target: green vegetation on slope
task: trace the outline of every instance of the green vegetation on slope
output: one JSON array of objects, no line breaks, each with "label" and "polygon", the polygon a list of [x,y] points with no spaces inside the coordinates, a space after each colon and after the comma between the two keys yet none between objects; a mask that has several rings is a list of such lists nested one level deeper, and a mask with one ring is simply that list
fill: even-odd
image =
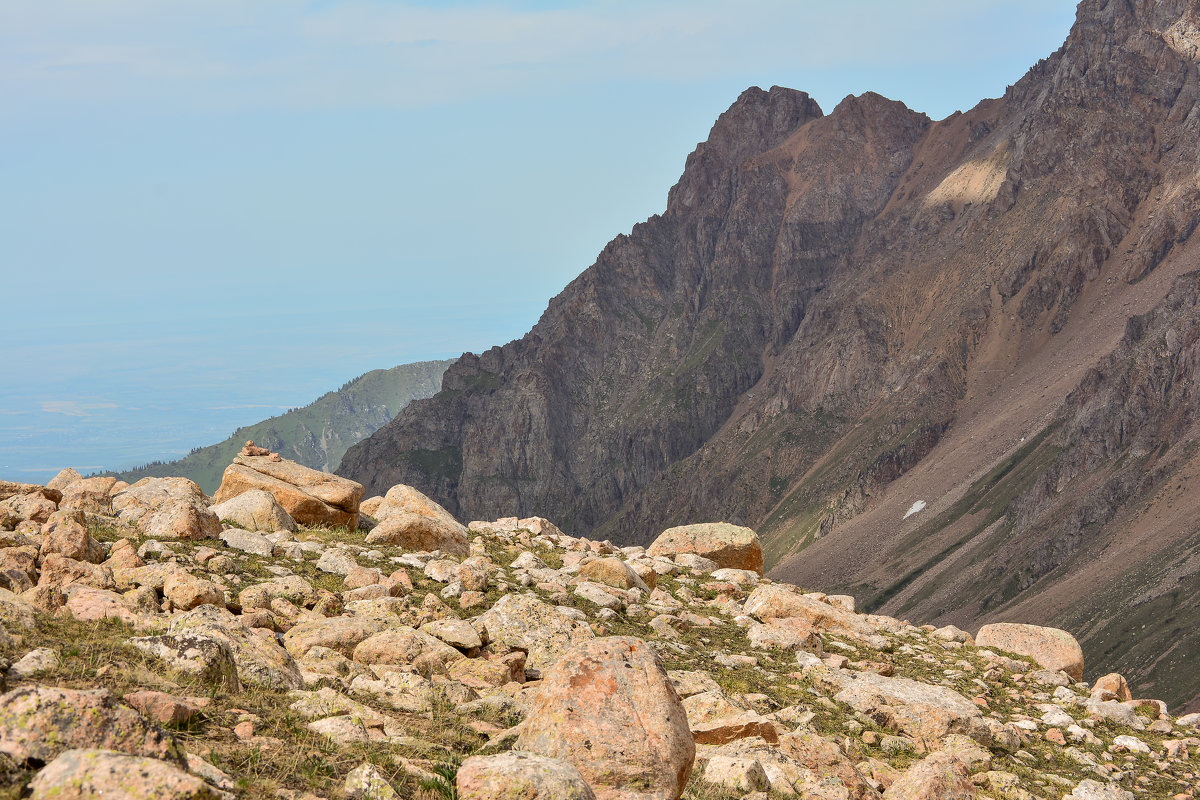
[{"label": "green vegetation on slope", "polygon": [[411,363],[384,370],[370,371],[308,405],[236,430],[225,441],[196,449],[178,461],[154,463],[116,474],[120,479],[132,482],[144,477],[183,476],[195,481],[209,494],[216,492],[223,472],[246,441],[250,440],[308,466],[325,471],[335,470],[348,448],[373,433],[389,421],[412,400],[432,396],[440,386],[442,376],[452,360]]}]

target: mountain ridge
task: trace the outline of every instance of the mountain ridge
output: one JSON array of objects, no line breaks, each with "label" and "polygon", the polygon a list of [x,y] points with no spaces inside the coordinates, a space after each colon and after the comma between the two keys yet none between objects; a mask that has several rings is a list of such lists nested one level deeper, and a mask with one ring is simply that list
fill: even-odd
[{"label": "mountain ridge", "polygon": [[[1197,269],[1191,237],[1200,214],[1198,185],[1200,5],[1193,1],[1114,3],[1084,0],[1065,44],[999,97],[937,122],[875,94],[848,97],[826,116],[805,93],[777,87],[744,91],[690,156],[663,212],[611,242],[522,339],[462,360],[448,374],[441,393],[412,407],[348,452],[339,471],[376,492],[397,482],[415,485],[464,518],[485,519],[506,509],[553,518],[574,534],[644,544],[665,527],[706,517],[750,525],[761,532],[772,575],[831,591],[849,588],[887,613],[900,607],[933,620],[959,612],[973,623],[1002,618],[1019,602],[1046,615],[1033,621],[1085,620],[1088,597],[1118,596],[1113,612],[1162,583],[1134,573],[1150,564],[1134,560],[1066,605],[1048,602],[1060,575],[1079,568],[1080,541],[1112,543],[1121,514],[1098,514],[1090,482],[1097,470],[1119,470],[1125,447],[1091,459],[1062,498],[1051,502],[1044,488],[1064,449],[1088,448],[1087,437],[1062,439],[1073,423],[1069,396],[1087,397],[1086,375],[1123,341],[1127,319],[1160,306],[1176,278]],[[1126,672],[1151,690],[1168,682],[1184,687],[1172,701],[1182,705],[1200,698],[1198,679],[1174,680],[1186,660]],[[993,594],[987,581],[960,596],[935,568],[945,557],[964,553],[963,569],[1015,588]],[[1160,448],[1184,430],[1156,422],[1191,408],[1195,399],[1181,394],[1140,420]],[[1082,644],[1090,657],[1114,659],[1111,625],[1093,620]],[[1074,535],[1058,536],[1055,519],[1089,520]],[[1136,487],[1121,496],[1129,507],[1153,500]],[[900,516],[918,498],[931,507],[905,521]],[[1120,427],[1120,418],[1099,416],[1089,425]],[[1137,591],[1110,593],[1123,574]],[[1192,325],[1182,309],[1159,315]],[[960,499],[967,504],[928,528]],[[1137,347],[1117,358],[1137,362]]]},{"label": "mountain ridge", "polygon": [[346,449],[384,424],[413,399],[428,396],[437,391],[441,375],[452,360],[415,362],[386,369],[372,370],[345,383],[341,388],[324,394],[310,404],[238,429],[220,443],[196,448],[182,459],[145,465],[134,469],[104,473],[132,483],[143,477],[181,476],[194,480],[209,494],[215,493],[223,472],[248,438],[316,470],[331,471],[338,465]]}]

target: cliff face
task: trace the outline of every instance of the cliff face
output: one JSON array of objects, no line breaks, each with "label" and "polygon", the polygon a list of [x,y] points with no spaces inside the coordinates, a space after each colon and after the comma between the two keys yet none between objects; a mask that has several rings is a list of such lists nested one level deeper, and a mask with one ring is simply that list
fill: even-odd
[{"label": "cliff face", "polygon": [[[519,341],[461,360],[447,372],[441,394],[415,404],[346,455],[341,471],[377,493],[398,482],[416,485],[462,517],[486,519],[502,513],[543,514],[575,533],[644,544],[668,524],[720,518],[757,527],[777,575],[822,589],[847,588],[886,610],[970,624],[995,617],[1072,623],[1092,658],[1120,660],[1134,622],[1083,612],[1089,602],[1161,603],[1169,581],[1192,574],[1179,560],[1197,544],[1197,516],[1183,514],[1169,538],[1132,518],[1140,502],[1167,512],[1157,493],[1192,467],[1187,442],[1195,412],[1187,347],[1195,327],[1187,279],[1170,291],[1177,276],[1197,267],[1191,235],[1200,216],[1200,3],[1084,1],[1066,43],[1000,98],[938,122],[876,95],[847,98],[826,117],[805,94],[778,88],[745,91],[691,156],[664,212],[610,243],[595,263],[553,300],[537,326]],[[1155,671],[1122,670],[1154,686],[1168,678],[1164,660]],[[1179,352],[1162,363],[1152,358],[1159,334]],[[1168,508],[1194,510],[1200,502],[1179,489]],[[1104,552],[1107,574],[1087,573]],[[1168,539],[1166,550],[1135,543]],[[929,507],[904,519],[918,499]]]}]

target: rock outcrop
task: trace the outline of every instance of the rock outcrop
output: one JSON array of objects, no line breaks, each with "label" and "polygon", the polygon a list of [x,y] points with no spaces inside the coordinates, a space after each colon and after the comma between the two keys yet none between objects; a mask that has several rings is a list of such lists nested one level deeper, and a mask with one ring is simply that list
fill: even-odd
[{"label": "rock outcrop", "polygon": [[261,490],[271,494],[292,519],[300,524],[356,527],[358,523],[358,506],[363,494],[363,487],[356,482],[306,467],[296,462],[269,455],[253,455],[239,454],[224,472],[221,485],[212,500],[219,506],[250,490]]},{"label": "rock outcrop", "polygon": [[188,540],[209,538],[218,534],[221,528],[218,518],[208,508],[209,500],[195,483],[185,478],[145,478],[114,494],[112,506],[119,520],[138,529],[149,536],[166,539],[183,539]]}]

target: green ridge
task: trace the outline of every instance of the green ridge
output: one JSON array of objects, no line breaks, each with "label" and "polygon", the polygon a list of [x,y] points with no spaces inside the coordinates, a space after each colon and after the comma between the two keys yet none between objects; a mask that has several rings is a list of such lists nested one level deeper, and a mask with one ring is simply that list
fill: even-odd
[{"label": "green ridge", "polygon": [[347,449],[382,427],[412,400],[430,397],[438,391],[442,376],[453,360],[419,362],[367,372],[335,391],[326,393],[311,404],[236,430],[224,441],[196,449],[184,458],[169,462],[157,462],[114,474],[120,479],[132,482],[144,477],[184,476],[194,481],[208,494],[213,494],[220,484],[222,473],[246,441],[250,440],[312,468],[328,471],[336,469]]}]

